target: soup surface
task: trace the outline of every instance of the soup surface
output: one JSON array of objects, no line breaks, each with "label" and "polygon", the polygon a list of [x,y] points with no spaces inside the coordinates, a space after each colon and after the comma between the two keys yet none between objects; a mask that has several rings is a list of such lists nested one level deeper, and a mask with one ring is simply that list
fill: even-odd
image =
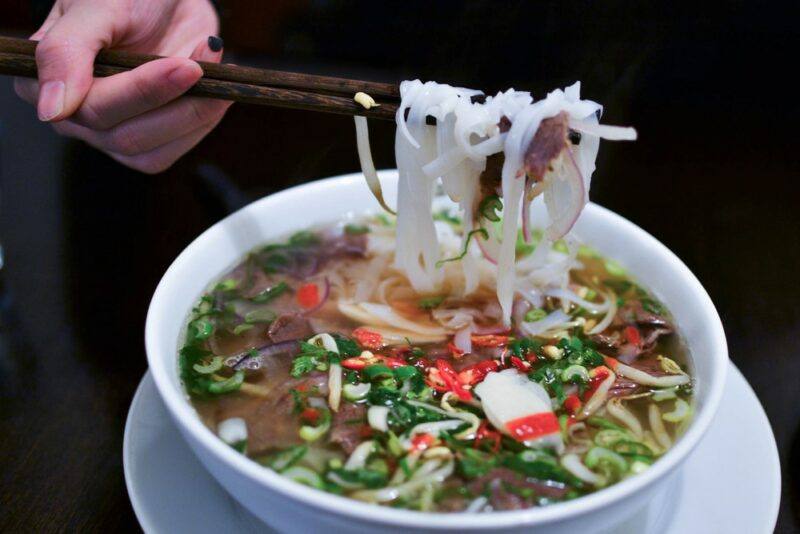
[{"label": "soup surface", "polygon": [[[568,265],[564,279],[546,291],[527,284],[543,267],[527,272],[516,287],[511,325],[505,327],[496,293],[497,267],[481,257],[474,242],[461,251],[462,222],[447,212],[438,213],[435,224],[442,248],[442,278],[435,292],[419,294],[395,265],[395,222],[390,217],[380,216],[298,234],[255,250],[210,287],[191,314],[179,362],[185,387],[204,423],[230,445],[257,462],[300,483],[367,502],[424,511],[469,512],[522,509],[577,498],[644,471],[671,447],[691,419],[691,381],[686,353],[662,304],[628,277],[621,266],[572,241],[555,243],[544,265]],[[520,240],[516,252],[519,271],[536,262],[536,232],[530,243]],[[471,270],[455,266],[464,261],[472,262]]]}]

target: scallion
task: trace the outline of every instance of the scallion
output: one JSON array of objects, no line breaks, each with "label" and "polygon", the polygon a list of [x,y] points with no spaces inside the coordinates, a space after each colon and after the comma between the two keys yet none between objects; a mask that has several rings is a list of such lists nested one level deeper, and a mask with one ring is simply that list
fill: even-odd
[{"label": "scallion", "polygon": [[236,373],[230,377],[221,381],[211,383],[208,388],[209,392],[215,394],[223,394],[232,392],[238,390],[242,385],[245,376],[244,371],[236,371]]},{"label": "scallion", "polygon": [[212,374],[221,369],[223,365],[223,358],[219,356],[215,356],[206,364],[199,363],[193,365],[193,369],[198,373],[203,374]]}]

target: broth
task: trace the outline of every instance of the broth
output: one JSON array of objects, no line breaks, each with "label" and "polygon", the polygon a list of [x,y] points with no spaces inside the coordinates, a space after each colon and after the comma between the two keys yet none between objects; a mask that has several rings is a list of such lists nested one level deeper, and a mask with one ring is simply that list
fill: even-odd
[{"label": "broth", "polygon": [[[564,284],[546,292],[522,284],[516,288],[512,324],[506,328],[496,293],[497,268],[481,258],[474,242],[461,249],[462,222],[444,211],[435,217],[444,260],[438,262],[443,274],[436,291],[418,293],[394,262],[395,225],[391,218],[380,216],[298,234],[255,250],[209,288],[191,314],[185,344],[179,356],[182,378],[192,402],[205,424],[238,451],[300,483],[367,502],[417,510],[445,512],[519,509],[572,499],[596,491],[647,469],[677,441],[691,418],[692,385],[688,355],[664,307],[615,263],[569,241],[556,243],[548,262],[571,262]],[[531,244],[520,241],[517,248],[518,269],[535,260],[535,244],[541,237],[535,233]],[[466,297],[467,273],[456,264],[472,260],[478,283]]]}]

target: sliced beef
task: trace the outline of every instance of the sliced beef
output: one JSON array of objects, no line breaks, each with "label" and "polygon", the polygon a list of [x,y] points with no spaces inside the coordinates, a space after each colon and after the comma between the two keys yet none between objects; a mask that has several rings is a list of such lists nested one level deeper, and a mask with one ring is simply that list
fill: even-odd
[{"label": "sliced beef", "polygon": [[520,510],[528,508],[533,505],[526,499],[521,496],[511,492],[506,489],[500,480],[494,480],[489,485],[490,491],[489,498],[489,502],[494,510],[499,511]]},{"label": "sliced beef", "polygon": [[483,349],[478,349],[481,351],[468,354],[466,354],[456,359],[453,359],[452,362],[454,369],[459,372],[466,368],[482,361],[490,359],[492,356],[486,353]]},{"label": "sliced beef", "polygon": [[366,234],[354,235],[345,233],[340,237],[335,238],[328,243],[326,249],[326,254],[329,258],[342,257],[362,257],[366,254],[367,238]]},{"label": "sliced beef", "polygon": [[482,198],[492,195],[497,195],[501,194],[501,174],[504,161],[504,154],[500,152],[487,157],[485,169],[481,174],[479,180]]},{"label": "sliced beef", "polygon": [[641,341],[637,344],[627,343],[621,345],[617,348],[618,358],[625,363],[631,363],[639,358],[643,355],[651,352],[656,346],[658,341],[661,336],[671,334],[673,331],[671,327],[641,327],[640,332]]},{"label": "sliced beef", "polygon": [[524,160],[524,168],[528,176],[535,181],[542,181],[546,173],[552,170],[552,163],[561,156],[564,150],[568,149],[569,145],[568,130],[568,116],[564,111],[555,116],[542,120],[532,140],[525,153]]},{"label": "sliced beef", "polygon": [[334,414],[330,433],[329,442],[339,445],[348,455],[353,451],[362,440],[361,435],[361,429],[366,422],[366,414],[367,410],[365,404],[357,404],[345,402],[340,405],[339,411]]},{"label": "sliced beef", "polygon": [[646,310],[640,300],[629,300],[617,311],[617,317],[622,323],[629,324],[637,324],[641,326],[657,327],[672,330],[670,322],[663,316]]},{"label": "sliced beef", "polygon": [[625,397],[640,393],[646,390],[647,388],[641,385],[623,377],[618,377],[608,392],[608,398]]},{"label": "sliced beef", "polygon": [[670,374],[663,370],[661,363],[655,354],[649,354],[641,357],[630,364],[630,366],[654,376],[665,376]]},{"label": "sliced beef", "polygon": [[545,497],[553,499],[561,499],[567,494],[567,488],[562,485],[556,485],[524,477],[516,472],[506,468],[495,468],[484,475],[470,482],[468,487],[471,492],[476,495],[482,494],[487,489],[491,492],[490,501],[494,508],[502,510],[525,508],[534,504],[526,502],[519,496],[509,492],[503,488],[503,484],[524,488],[532,489],[538,497]]},{"label": "sliced beef", "polygon": [[615,350],[619,348],[621,344],[621,337],[617,331],[609,334],[597,334],[590,336],[590,340],[600,349],[611,350]]},{"label": "sliced beef", "polygon": [[313,332],[307,319],[301,315],[296,314],[285,314],[280,316],[271,323],[268,332],[269,337],[273,343],[279,343],[281,342],[306,338],[312,336]]}]

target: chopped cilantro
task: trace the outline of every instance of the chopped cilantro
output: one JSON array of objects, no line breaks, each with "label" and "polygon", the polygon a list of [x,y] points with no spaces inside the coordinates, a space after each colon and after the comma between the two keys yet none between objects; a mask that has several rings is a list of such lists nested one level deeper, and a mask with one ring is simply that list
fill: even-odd
[{"label": "chopped cilantro", "polygon": [[525,338],[515,339],[510,342],[508,346],[513,354],[518,357],[523,357],[540,349],[542,345],[538,340],[526,336]]},{"label": "chopped cilantro", "polygon": [[325,370],[329,362],[329,352],[324,348],[305,342],[300,342],[300,351],[293,361],[292,365],[291,376],[297,378],[314,370]]},{"label": "chopped cilantro", "polygon": [[338,349],[341,356],[348,357],[352,357],[359,356],[362,352],[357,343],[350,339],[340,335],[334,334],[334,338]]}]

